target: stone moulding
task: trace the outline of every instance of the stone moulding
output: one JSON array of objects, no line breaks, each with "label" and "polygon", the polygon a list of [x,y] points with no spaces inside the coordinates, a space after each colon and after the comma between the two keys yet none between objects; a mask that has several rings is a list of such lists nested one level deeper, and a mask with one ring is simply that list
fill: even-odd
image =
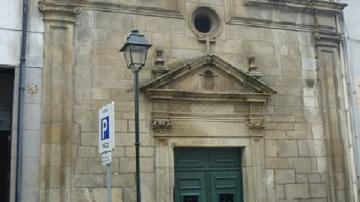
[{"label": "stone moulding", "polygon": [[153,7],[137,6],[133,6],[122,4],[117,3],[99,2],[94,2],[72,3],[66,3],[55,1],[39,1],[39,10],[45,12],[50,12],[48,11],[54,12],[73,13],[77,14],[80,13],[80,10],[92,10],[110,12],[114,12],[132,14],[138,14],[143,15],[154,16],[174,18],[185,18],[180,10],[181,9],[168,9]]},{"label": "stone moulding", "polygon": [[[316,28],[315,27],[314,25],[310,25],[297,23],[289,22],[281,22],[270,20],[261,19],[245,17],[233,16],[227,18],[227,23],[229,24],[242,25],[248,25],[253,27],[270,28],[287,30],[302,31],[312,31]],[[319,28],[323,30],[334,30],[334,27],[330,26],[320,25]]]},{"label": "stone moulding", "polygon": [[198,101],[221,102],[259,102],[263,103],[267,101],[267,97],[271,95],[270,93],[222,93],[216,92],[218,93],[212,92],[195,92],[178,90],[168,89],[148,89],[146,93],[151,99],[166,100],[177,100]]},{"label": "stone moulding", "polygon": [[[248,0],[243,4],[249,8],[262,8],[268,10],[279,11],[284,10],[289,11],[293,11],[295,15],[297,11],[298,12],[305,13],[312,15],[316,15],[335,16],[341,13],[341,11],[348,5],[346,4],[326,1],[312,0],[314,1],[300,0]],[[234,0],[226,0],[226,23],[230,24],[245,25],[257,27],[280,29],[288,30],[305,31],[312,31],[319,28],[322,30],[330,30],[332,31],[336,29],[335,24],[334,26],[322,25],[309,24],[301,23],[294,21],[278,21],[271,19],[266,19],[258,17],[241,16],[237,16],[234,11],[235,5]]]},{"label": "stone moulding", "polygon": [[[215,8],[210,7],[207,5],[201,5],[192,9],[191,13],[191,17],[189,17],[188,22],[188,24],[193,33],[196,35],[199,41],[205,42],[208,40],[212,43],[216,42],[216,38],[220,35],[224,28],[223,21],[223,20],[218,13]],[[207,16],[211,19],[211,28],[209,32],[205,33],[203,33],[197,30],[194,23],[194,18],[199,14]]]},{"label": "stone moulding", "polygon": [[88,2],[81,5],[85,9],[104,11],[121,12],[121,13],[136,14],[164,17],[177,18],[184,18],[183,14],[182,13],[179,8],[175,9],[169,9],[153,7],[137,6],[133,6],[122,4],[117,3],[117,4],[113,3],[101,2]]},{"label": "stone moulding", "polygon": [[327,1],[311,0],[312,1],[304,0],[275,0],[277,1],[271,0],[246,0],[248,1],[244,4],[247,5],[252,6],[281,7],[285,7],[286,9],[299,10],[304,10],[310,12],[314,11],[325,13],[341,13],[341,11],[348,5],[346,4]]},{"label": "stone moulding", "polygon": [[[184,63],[178,67],[177,67],[165,74],[153,80],[142,85],[140,89],[143,91],[147,91],[149,89],[157,89],[161,90],[166,85],[173,81],[177,80],[185,75],[189,74],[189,73],[198,69],[204,66],[215,67],[226,73],[230,77],[234,79],[243,84],[252,90],[252,92],[246,92],[246,94],[254,94],[259,93],[264,95],[275,94],[276,92],[261,81],[255,78],[248,75],[237,68],[231,65],[219,57],[215,55],[206,55],[193,59],[188,62]],[[190,91],[184,90],[184,93]],[[206,94],[211,94],[210,92]],[[230,92],[226,94],[231,94]]]}]

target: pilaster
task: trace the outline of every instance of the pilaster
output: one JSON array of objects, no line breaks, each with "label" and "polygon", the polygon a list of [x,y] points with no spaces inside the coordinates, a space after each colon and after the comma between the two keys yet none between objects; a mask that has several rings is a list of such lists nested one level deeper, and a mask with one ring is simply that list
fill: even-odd
[{"label": "pilaster", "polygon": [[322,113],[322,120],[324,127],[324,136],[326,137],[328,170],[327,168],[328,182],[328,191],[330,201],[350,201],[348,192],[349,190],[347,179],[346,157],[344,143],[346,132],[343,127],[345,123],[344,117],[344,100],[342,92],[343,92],[344,88],[342,84],[342,77],[339,51],[340,43],[342,39],[342,34],[335,32],[330,32],[314,31],[314,38],[317,56],[318,76],[319,103]]},{"label": "pilaster", "polygon": [[45,26],[44,57],[43,82],[42,134],[41,149],[41,186],[40,201],[60,201],[62,202],[71,200],[71,194],[72,158],[73,154],[72,145],[74,141],[74,129],[72,108],[73,102],[73,90],[74,40],[74,26],[76,19],[76,15],[80,12],[80,8],[72,6],[60,5],[55,2],[43,1],[39,1],[39,10],[44,14],[43,18]]}]

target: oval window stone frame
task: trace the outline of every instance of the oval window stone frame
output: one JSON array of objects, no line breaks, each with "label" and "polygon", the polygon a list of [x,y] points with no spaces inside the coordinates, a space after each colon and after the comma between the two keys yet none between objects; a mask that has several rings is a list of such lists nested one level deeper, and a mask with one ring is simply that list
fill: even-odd
[{"label": "oval window stone frame", "polygon": [[[191,13],[191,17],[189,19],[189,25],[191,29],[200,39],[204,39],[208,37],[213,38],[217,38],[215,37],[219,36],[222,31],[223,27],[222,19],[216,11],[216,10],[210,7],[206,6],[197,6],[199,7],[194,8]],[[209,20],[210,18],[210,26],[211,26],[208,32],[202,32],[197,29],[195,25],[195,19],[198,17],[203,17],[206,16]]]}]

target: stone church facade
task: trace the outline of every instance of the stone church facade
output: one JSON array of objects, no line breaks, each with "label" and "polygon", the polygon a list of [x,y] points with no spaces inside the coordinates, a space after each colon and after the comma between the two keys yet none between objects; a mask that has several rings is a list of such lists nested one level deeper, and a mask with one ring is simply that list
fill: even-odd
[{"label": "stone church facade", "polygon": [[348,143],[349,133],[342,51],[342,33],[339,16],[345,5],[330,1],[256,0],[120,0],[102,1],[79,0],[65,1],[39,1],[39,9],[43,14],[45,41],[42,92],[41,157],[40,170],[40,201],[105,201],[106,193],[105,167],[101,165],[97,147],[98,128],[97,115],[99,107],[111,101],[115,101],[115,117],[116,147],[113,153],[113,200],[123,202],[135,201],[135,170],[133,76],[119,51],[131,29],[138,29],[153,45],[148,54],[147,64],[140,73],[141,87],[140,121],[142,199],[147,202],[213,201],[280,202],[290,201],[303,202],[357,201],[357,187],[353,171],[353,154]]}]

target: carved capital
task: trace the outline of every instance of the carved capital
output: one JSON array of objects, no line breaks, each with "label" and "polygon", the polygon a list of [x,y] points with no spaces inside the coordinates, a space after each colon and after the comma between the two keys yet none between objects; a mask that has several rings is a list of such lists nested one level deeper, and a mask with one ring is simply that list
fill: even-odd
[{"label": "carved capital", "polygon": [[338,46],[338,45],[343,39],[344,38],[342,33],[334,32],[328,32],[316,30],[316,31],[313,32],[313,34],[316,44],[316,46],[336,47]]},{"label": "carved capital", "polygon": [[263,118],[261,117],[251,117],[250,116],[248,125],[249,129],[249,132],[250,136],[254,137],[254,141],[257,142],[262,138],[263,138],[264,134],[264,127]]},{"label": "carved capital", "polygon": [[166,132],[171,128],[172,124],[171,120],[167,119],[154,119],[152,122],[152,130],[153,128],[154,132],[159,133],[164,133]]},{"label": "carved capital", "polygon": [[77,15],[81,12],[81,8],[77,6],[73,5],[50,1],[39,1],[38,6],[39,10],[44,14],[44,21],[58,21],[62,22],[75,23],[76,19],[76,15]]},{"label": "carved capital", "polygon": [[249,129],[252,130],[262,130],[266,127],[264,127],[264,122],[261,120],[250,120],[249,123]]},{"label": "carved capital", "polygon": [[262,118],[251,118],[250,117],[248,126],[250,130],[262,130],[264,129],[264,125],[263,120]]}]

